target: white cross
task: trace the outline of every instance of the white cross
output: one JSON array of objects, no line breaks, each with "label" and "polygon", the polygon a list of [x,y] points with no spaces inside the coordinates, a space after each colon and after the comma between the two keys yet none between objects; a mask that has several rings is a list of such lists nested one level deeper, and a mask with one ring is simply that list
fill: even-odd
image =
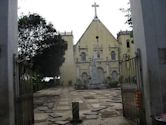
[{"label": "white cross", "polygon": [[96,2],[91,6],[95,8],[95,18],[97,18],[97,9],[96,8],[100,6],[96,4]]}]

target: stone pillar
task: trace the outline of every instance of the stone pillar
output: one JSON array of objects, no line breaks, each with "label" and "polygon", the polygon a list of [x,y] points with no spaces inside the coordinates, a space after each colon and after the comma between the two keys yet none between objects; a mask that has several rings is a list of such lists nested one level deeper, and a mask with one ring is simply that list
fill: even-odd
[{"label": "stone pillar", "polygon": [[156,114],[159,113],[166,112],[166,76],[165,78],[166,72],[166,18],[165,14],[166,10],[166,0],[131,0],[132,18],[134,26],[134,37],[135,43],[137,48],[139,48],[141,52],[142,64],[143,87],[144,92],[144,96],[146,115],[147,124],[149,125],[151,124],[151,120],[150,115]]},{"label": "stone pillar", "polygon": [[76,63],[76,71],[77,69],[76,74],[76,78],[80,78],[80,68]]},{"label": "stone pillar", "polygon": [[1,0],[0,3],[0,124],[5,125],[14,125],[14,99],[13,72],[13,54],[17,53],[16,52],[17,46],[16,48],[17,36],[17,0]]},{"label": "stone pillar", "polygon": [[[110,64],[107,64],[106,69],[106,77],[110,76],[109,65]],[[107,63],[109,63],[108,61]]]}]

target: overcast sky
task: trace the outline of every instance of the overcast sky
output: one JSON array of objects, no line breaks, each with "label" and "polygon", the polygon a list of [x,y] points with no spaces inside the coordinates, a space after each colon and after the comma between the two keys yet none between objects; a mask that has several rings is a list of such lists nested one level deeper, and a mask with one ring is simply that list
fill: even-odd
[{"label": "overcast sky", "polygon": [[128,6],[127,4],[129,0],[77,0],[18,0],[18,6],[19,10],[18,11],[18,15],[31,13],[37,13],[46,19],[47,22],[51,22],[54,26],[57,31],[62,32],[67,31],[65,32],[73,31],[74,39],[74,43],[76,43],[89,25],[93,19],[95,14],[94,13],[94,8],[92,8],[92,3],[93,5],[95,1],[99,6],[97,9],[97,13],[98,17],[101,21],[109,30],[115,37],[120,30],[129,30],[128,24],[124,24],[126,20],[127,19],[123,16],[126,15],[119,10],[121,8],[127,8]]}]

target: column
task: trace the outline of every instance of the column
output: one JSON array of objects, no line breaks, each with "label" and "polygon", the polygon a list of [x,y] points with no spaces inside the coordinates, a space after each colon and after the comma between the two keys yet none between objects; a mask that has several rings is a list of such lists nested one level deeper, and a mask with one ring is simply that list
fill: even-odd
[{"label": "column", "polygon": [[17,49],[17,5],[17,0],[1,0],[0,3],[0,124],[5,125],[14,125],[14,95],[13,76],[13,54],[15,54]]}]

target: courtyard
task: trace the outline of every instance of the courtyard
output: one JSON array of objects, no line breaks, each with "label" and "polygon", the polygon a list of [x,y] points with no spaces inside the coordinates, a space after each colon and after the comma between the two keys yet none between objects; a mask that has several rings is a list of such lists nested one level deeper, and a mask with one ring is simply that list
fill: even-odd
[{"label": "courtyard", "polygon": [[34,94],[34,111],[35,125],[70,125],[70,120],[72,120],[72,102],[79,102],[80,118],[82,121],[81,125],[130,125],[129,121],[124,118],[122,112],[122,107],[121,92],[120,88],[102,89],[94,90],[76,90],[71,87],[67,87],[63,88],[52,88],[39,91],[35,93]]}]

